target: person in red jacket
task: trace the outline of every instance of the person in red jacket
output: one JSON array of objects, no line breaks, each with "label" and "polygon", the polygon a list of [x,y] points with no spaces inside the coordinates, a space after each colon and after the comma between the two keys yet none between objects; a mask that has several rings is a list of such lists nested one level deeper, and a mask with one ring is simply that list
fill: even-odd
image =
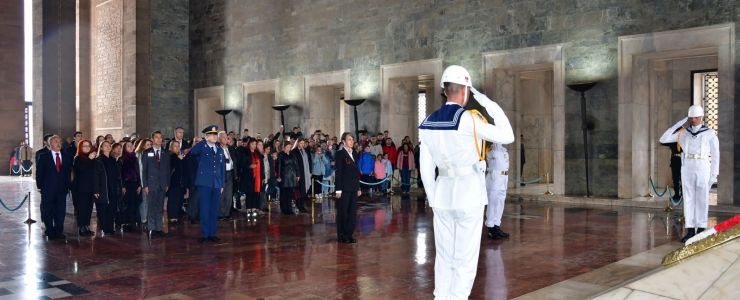
[{"label": "person in red jacket", "polygon": [[382,147],[383,151],[384,154],[388,154],[388,159],[392,162],[394,170],[398,167],[396,166],[397,158],[397,153],[398,155],[397,149],[391,138],[385,138],[385,143]]}]

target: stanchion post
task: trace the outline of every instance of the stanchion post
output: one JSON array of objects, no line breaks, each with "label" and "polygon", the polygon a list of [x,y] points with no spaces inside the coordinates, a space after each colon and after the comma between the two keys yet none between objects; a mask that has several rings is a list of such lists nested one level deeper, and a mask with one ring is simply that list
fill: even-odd
[{"label": "stanchion post", "polygon": [[27,196],[28,206],[27,204],[28,210],[28,218],[24,223],[29,225],[32,224],[36,223],[36,221],[31,218],[31,192],[28,192]]},{"label": "stanchion post", "polygon": [[648,186],[649,191],[647,195],[644,197],[648,197],[653,198],[656,196],[652,193],[652,184],[651,186],[652,180],[652,175],[649,175],[649,188]]},{"label": "stanchion post", "polygon": [[546,190],[545,195],[553,195],[553,191],[552,193],[550,186],[549,172],[547,173],[546,174],[547,192]]},{"label": "stanchion post", "polygon": [[[312,179],[311,186],[311,199],[315,201],[316,197],[315,190],[315,179]],[[313,203],[312,204],[313,206]]]}]

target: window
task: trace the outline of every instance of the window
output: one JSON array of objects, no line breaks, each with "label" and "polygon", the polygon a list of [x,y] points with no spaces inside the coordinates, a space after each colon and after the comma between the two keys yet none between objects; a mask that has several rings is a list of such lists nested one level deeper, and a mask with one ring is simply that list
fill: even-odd
[{"label": "window", "polygon": [[31,137],[32,131],[31,133],[32,115],[32,106],[31,102],[26,102],[25,108],[24,111],[24,140],[27,145],[31,146]]},{"label": "window", "polygon": [[718,131],[719,94],[718,85],[718,74],[717,70],[692,71],[692,83],[693,96],[691,104],[694,105],[702,105],[705,111],[705,115],[704,122],[706,126]]},{"label": "window", "polygon": [[[418,95],[417,114],[417,123],[418,121],[417,127],[425,120],[427,116],[426,111],[426,93],[421,91]],[[420,137],[420,134],[417,134],[418,137]]]}]

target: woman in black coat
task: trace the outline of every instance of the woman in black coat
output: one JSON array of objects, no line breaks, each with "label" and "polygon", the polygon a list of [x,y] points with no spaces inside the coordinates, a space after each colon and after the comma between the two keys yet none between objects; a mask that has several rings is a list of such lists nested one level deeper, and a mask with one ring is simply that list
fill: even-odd
[{"label": "woman in black coat", "polygon": [[90,224],[93,205],[95,198],[95,194],[100,195],[99,180],[97,180],[95,156],[91,142],[87,140],[80,141],[73,163],[72,178],[72,189],[73,201],[77,225],[81,236],[90,236],[94,233],[90,229]]},{"label": "woman in black coat", "polygon": [[185,155],[180,153],[180,143],[174,140],[170,142],[170,164],[171,170],[170,185],[167,193],[168,199],[167,213],[170,223],[175,224],[179,222],[182,207],[184,199],[188,193],[189,179],[189,172],[188,167],[189,161],[185,159]]},{"label": "woman in black coat", "polygon": [[257,140],[253,139],[248,142],[247,150],[241,159],[244,161],[244,169],[240,171],[241,185],[246,196],[247,216],[250,217],[256,217],[261,207],[260,195],[264,176],[263,158],[262,154],[257,151]]},{"label": "woman in black coat", "polygon": [[107,141],[102,141],[98,150],[98,156],[96,160],[98,163],[98,168],[102,168],[102,176],[98,175],[96,179],[101,181],[101,188],[102,193],[95,200],[96,209],[98,220],[98,224],[105,235],[112,235],[115,231],[114,225],[116,210],[118,206],[118,200],[122,195],[122,189],[121,170],[119,165],[111,155],[112,145]]},{"label": "woman in black coat", "polygon": [[124,195],[119,206],[121,216],[118,221],[124,225],[122,230],[128,232],[133,231],[137,218],[140,201],[141,184],[138,161],[136,156],[134,144],[128,140],[123,146],[123,154],[120,160],[122,161],[122,171],[123,191]]},{"label": "woman in black coat", "polygon": [[295,158],[295,156],[290,153],[292,145],[289,141],[283,142],[283,151],[278,155],[277,166],[277,180],[280,187],[280,205],[282,213],[286,215],[293,214],[292,204],[293,193],[297,186],[300,178],[298,175],[298,164]]}]

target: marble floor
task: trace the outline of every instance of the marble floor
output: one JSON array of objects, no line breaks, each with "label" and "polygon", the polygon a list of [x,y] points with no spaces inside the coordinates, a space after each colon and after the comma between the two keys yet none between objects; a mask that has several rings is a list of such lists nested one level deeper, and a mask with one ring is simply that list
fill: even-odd
[{"label": "marble floor", "polygon": [[[336,244],[333,202],[327,201],[315,205],[312,213],[295,216],[281,216],[275,212],[256,221],[240,218],[219,224],[219,235],[225,241],[220,244],[202,244],[198,242],[199,226],[188,223],[168,226],[169,238],[149,241],[142,233],[118,233],[112,236],[77,238],[72,217],[67,216],[66,241],[45,241],[41,224],[25,225],[25,208],[12,213],[0,208],[0,299],[47,299],[73,295],[78,298],[132,299],[137,298],[174,299],[256,298],[281,299],[431,299],[433,289],[434,245],[432,227],[432,212],[422,197],[394,197],[361,198],[356,237],[360,243],[354,245]],[[471,299],[502,299],[519,297],[579,276],[585,276],[621,260],[661,247],[670,248],[680,226],[676,213],[666,214],[661,210],[626,207],[591,206],[548,202],[510,201],[506,206],[502,227],[513,235],[507,240],[489,240],[482,235],[478,272]],[[38,206],[39,198],[30,179],[0,177],[0,198],[10,207],[15,207],[26,192],[32,192],[32,217],[39,221]],[[710,213],[712,224],[730,218],[730,214]],[[649,268],[631,268],[631,276],[648,272]],[[52,284],[39,282],[52,275]],[[570,289],[588,288],[581,285],[569,285]],[[65,290],[52,285],[64,285]]]}]

